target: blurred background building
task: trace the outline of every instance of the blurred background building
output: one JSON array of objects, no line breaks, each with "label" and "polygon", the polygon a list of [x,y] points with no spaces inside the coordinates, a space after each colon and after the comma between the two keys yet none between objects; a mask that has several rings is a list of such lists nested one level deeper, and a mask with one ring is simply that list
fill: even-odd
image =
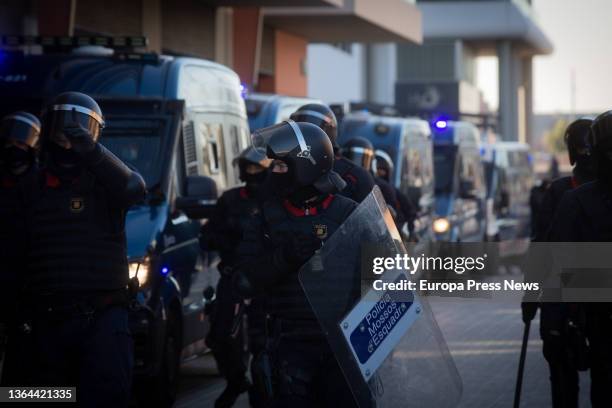
[{"label": "blurred background building", "polygon": [[[0,5],[0,25],[4,34],[47,35],[142,35],[148,38],[148,50],[153,52],[211,59],[234,68],[249,91],[313,97],[331,103],[358,102],[394,106],[402,113],[468,119],[498,132],[503,139],[529,141],[533,124],[532,81],[532,56],[552,53],[552,44],[538,24],[529,0],[293,0],[107,0],[103,2],[92,0],[1,0]],[[499,62],[499,115],[488,107],[476,85],[478,76],[477,59],[483,56],[496,56]]]},{"label": "blurred background building", "polygon": [[[433,116],[473,120],[480,124],[489,125],[505,140],[530,141],[533,113],[532,56],[552,53],[553,45],[539,25],[529,0],[419,0],[417,4],[423,19],[423,44],[419,46],[405,43],[374,45],[347,45],[336,47],[325,45],[313,45],[309,47],[309,95],[328,101],[362,100],[378,104],[393,105],[405,114],[429,113]],[[494,56],[498,59],[499,116],[488,107],[476,85],[478,76],[477,57]]]},{"label": "blurred background building", "polygon": [[172,55],[192,56],[214,60],[233,68],[250,90],[298,96],[307,95],[307,47],[309,43],[368,42],[395,42],[420,43],[422,30],[420,13],[414,2],[402,0],[294,0],[290,1],[272,0],[137,0],[133,1],[113,0],[100,1],[90,0],[2,0],[0,4],[0,25],[4,34],[49,35],[144,35],[149,39],[148,47],[150,51]]}]

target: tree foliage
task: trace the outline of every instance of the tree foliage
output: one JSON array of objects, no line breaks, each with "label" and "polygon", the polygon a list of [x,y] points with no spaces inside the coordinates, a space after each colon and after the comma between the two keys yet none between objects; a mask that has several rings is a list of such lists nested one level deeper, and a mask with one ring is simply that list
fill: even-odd
[{"label": "tree foliage", "polygon": [[566,147],[564,139],[565,132],[569,124],[569,121],[565,119],[558,119],[551,129],[545,133],[545,140],[548,147],[553,154],[557,154],[562,153],[566,151]]}]

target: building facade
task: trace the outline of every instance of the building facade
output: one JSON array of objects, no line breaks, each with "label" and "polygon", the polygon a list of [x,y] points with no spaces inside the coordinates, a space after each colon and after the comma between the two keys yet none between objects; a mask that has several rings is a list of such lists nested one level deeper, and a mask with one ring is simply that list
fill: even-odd
[{"label": "building facade", "polygon": [[29,35],[102,35],[107,36],[142,35],[148,38],[148,51],[165,54],[198,57],[217,61],[234,69],[249,90],[285,94],[295,96],[306,96],[308,80],[307,63],[307,48],[309,43],[368,42],[403,41],[420,44],[422,30],[420,13],[413,2],[402,0],[265,0],[108,0],[102,2],[91,0],[5,0],[0,6],[0,24],[4,35],[22,34]]},{"label": "building facade", "polygon": [[[552,44],[539,26],[530,0],[419,0],[417,4],[423,19],[423,44],[418,46],[401,42],[391,45],[353,46],[350,56],[355,64],[354,73],[341,72],[345,81],[356,75],[359,79],[352,87],[343,85],[338,89],[351,91],[345,94],[332,95],[332,80],[341,73],[323,70],[322,65],[335,66],[334,57],[345,66],[347,57],[342,50],[328,45],[311,45],[309,49],[310,95],[331,102],[343,101],[357,94],[359,100],[395,106],[404,113],[447,116],[451,118],[486,117],[494,116],[497,133],[505,140],[530,141],[532,110],[532,56],[552,53]],[[477,76],[476,58],[481,56],[497,56],[499,63],[499,93],[500,99],[498,115],[490,115],[475,84]]]}]

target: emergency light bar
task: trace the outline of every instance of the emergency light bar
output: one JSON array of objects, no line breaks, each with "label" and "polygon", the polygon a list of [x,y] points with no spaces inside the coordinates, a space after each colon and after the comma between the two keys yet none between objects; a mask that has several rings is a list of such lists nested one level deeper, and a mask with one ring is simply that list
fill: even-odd
[{"label": "emergency light bar", "polygon": [[84,46],[101,46],[111,48],[135,48],[146,47],[148,44],[148,38],[143,36],[120,36],[116,37],[98,36],[33,36],[11,35],[5,35],[1,37],[0,45],[11,47],[38,45],[45,47],[64,47],[68,48]]}]

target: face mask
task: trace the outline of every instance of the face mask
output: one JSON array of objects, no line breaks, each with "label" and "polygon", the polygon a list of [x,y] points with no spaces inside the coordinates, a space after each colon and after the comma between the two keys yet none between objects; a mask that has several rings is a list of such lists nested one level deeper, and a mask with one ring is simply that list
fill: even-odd
[{"label": "face mask", "polygon": [[277,173],[271,172],[268,177],[266,182],[268,191],[276,192],[277,195],[284,198],[288,197],[294,190],[294,183],[292,174],[290,172],[284,173]]},{"label": "face mask", "polygon": [[11,146],[3,150],[2,157],[3,167],[10,173],[14,175],[19,175],[26,171],[33,163],[33,156],[31,151],[21,149],[15,146]]},{"label": "face mask", "polygon": [[257,191],[260,187],[266,180],[267,174],[266,170],[256,174],[245,174],[244,179],[246,183],[246,187],[248,191],[253,193]]},{"label": "face mask", "polygon": [[598,163],[597,170],[597,178],[601,180],[606,184],[612,188],[612,161],[608,160],[604,160],[600,163]]},{"label": "face mask", "polygon": [[305,187],[301,187],[289,194],[288,198],[291,203],[299,207],[303,206],[306,202],[322,194],[313,186],[307,186]]},{"label": "face mask", "polygon": [[595,175],[595,171],[594,167],[593,162],[589,156],[581,155],[576,158],[576,164],[574,170],[575,174],[589,180],[593,179]]},{"label": "face mask", "polygon": [[52,162],[59,167],[70,168],[77,166],[80,162],[80,156],[76,152],[71,149],[65,149],[51,142],[48,149]]},{"label": "face mask", "polygon": [[73,178],[78,176],[81,170],[81,160],[77,153],[70,149],[65,149],[52,143],[51,143],[48,149],[49,158],[48,165],[51,170],[58,176],[61,178]]}]

